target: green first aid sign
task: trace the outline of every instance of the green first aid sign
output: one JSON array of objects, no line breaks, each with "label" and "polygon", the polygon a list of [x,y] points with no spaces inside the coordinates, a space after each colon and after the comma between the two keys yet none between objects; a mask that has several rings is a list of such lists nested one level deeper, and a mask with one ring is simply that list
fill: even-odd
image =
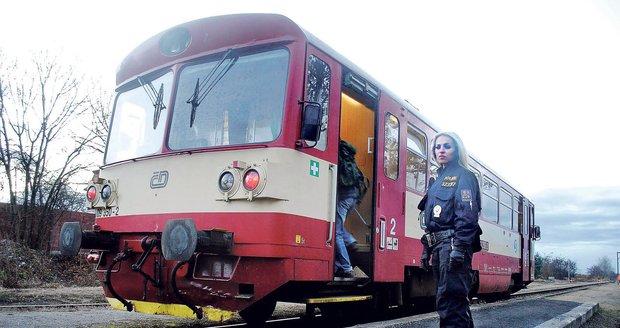
[{"label": "green first aid sign", "polygon": [[310,175],[312,176],[319,177],[319,164],[317,161],[311,160],[310,163]]}]

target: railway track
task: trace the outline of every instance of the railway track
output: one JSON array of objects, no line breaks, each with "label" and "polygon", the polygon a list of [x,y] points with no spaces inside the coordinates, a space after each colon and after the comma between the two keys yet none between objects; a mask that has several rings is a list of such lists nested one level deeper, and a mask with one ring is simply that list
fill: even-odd
[{"label": "railway track", "polygon": [[0,306],[0,312],[21,311],[27,311],[50,310],[75,309],[79,310],[85,308],[104,308],[109,306],[109,303],[73,303],[69,304],[26,304],[6,305]]},{"label": "railway track", "polygon": [[[294,326],[299,327],[334,326],[333,322],[323,317],[317,309],[310,316],[306,314],[306,308],[303,304],[287,303],[279,303],[271,319],[267,323],[266,327],[287,327]],[[102,310],[108,308],[108,303],[74,303],[70,304],[20,304],[0,306],[0,313],[5,312],[46,311],[78,311],[87,309],[96,310]],[[523,290],[511,295],[510,301],[526,300],[530,298],[538,298],[558,295],[600,284],[601,283],[584,283],[578,284],[555,285],[547,287],[539,287]],[[423,316],[429,313],[412,309],[393,308],[388,310],[379,317],[371,320],[389,320],[406,316]],[[159,326],[163,323],[174,322],[176,327],[196,327],[197,321],[190,319],[180,319],[168,317],[159,320],[151,320],[143,326],[148,327],[151,323],[153,327]],[[216,327],[244,327],[248,326],[240,317],[237,316],[223,324],[205,321],[200,321],[201,326]],[[507,301],[501,300],[490,302],[475,298],[472,302],[472,306],[477,307],[495,306]]]}]

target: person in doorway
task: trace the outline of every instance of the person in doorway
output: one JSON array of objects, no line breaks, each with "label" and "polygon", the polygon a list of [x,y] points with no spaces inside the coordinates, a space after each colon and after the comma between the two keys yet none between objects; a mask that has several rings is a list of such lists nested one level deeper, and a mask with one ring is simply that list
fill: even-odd
[{"label": "person in doorway", "polygon": [[422,239],[424,250],[421,258],[423,267],[428,270],[431,262],[436,286],[436,304],[440,319],[440,327],[474,327],[470,310],[468,297],[472,281],[472,259],[473,253],[480,250],[480,242],[479,237],[482,232],[478,224],[478,217],[481,209],[479,184],[475,175],[468,169],[466,149],[457,134],[450,132],[443,132],[434,137],[433,156],[439,165],[438,176],[427,192],[424,208],[424,218],[426,225],[426,233]]},{"label": "person in doorway", "polygon": [[356,150],[354,146],[341,139],[339,146],[339,163],[338,172],[337,195],[335,249],[335,276],[342,278],[354,278],[353,270],[347,249],[355,250],[357,246],[357,241],[345,227],[345,221],[348,214],[361,201],[364,177],[355,161]]}]

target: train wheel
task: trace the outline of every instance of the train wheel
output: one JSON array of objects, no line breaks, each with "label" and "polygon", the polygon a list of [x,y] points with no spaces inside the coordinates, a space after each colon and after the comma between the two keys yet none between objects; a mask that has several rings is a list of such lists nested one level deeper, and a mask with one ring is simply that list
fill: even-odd
[{"label": "train wheel", "polygon": [[259,326],[265,323],[271,316],[276,306],[276,301],[268,298],[264,298],[255,303],[249,307],[241,311],[239,314],[250,326]]}]

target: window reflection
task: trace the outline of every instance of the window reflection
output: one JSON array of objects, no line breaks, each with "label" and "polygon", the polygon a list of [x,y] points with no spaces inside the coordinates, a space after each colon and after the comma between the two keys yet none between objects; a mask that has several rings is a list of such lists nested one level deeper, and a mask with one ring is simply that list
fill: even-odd
[{"label": "window reflection", "polygon": [[513,210],[512,225],[512,229],[518,231],[518,222],[520,210],[519,207],[519,199],[516,195],[513,199]]},{"label": "window reflection", "polygon": [[[154,107],[152,102],[144,88],[139,85],[135,88],[119,94],[116,102],[110,130],[105,158],[105,163],[112,163],[153,154],[159,151],[163,143],[163,138],[165,130],[165,118],[168,114],[166,109],[161,114],[159,123],[154,130]],[[169,101],[173,75],[171,71],[149,82],[158,90],[163,84],[163,104],[167,105]]]},{"label": "window reflection", "polygon": [[385,121],[385,135],[384,158],[384,171],[386,176],[394,181],[398,178],[399,158],[399,121],[393,114],[387,113]]},{"label": "window reflection", "polygon": [[484,217],[488,220],[492,222],[497,222],[498,218],[498,186],[486,177],[484,177],[483,179],[482,212]]},{"label": "window reflection", "polygon": [[197,81],[202,81],[216,65],[218,61],[198,64],[186,67],[181,71],[178,86],[168,143],[172,150],[266,142],[274,141],[279,135],[281,130],[289,56],[288,51],[282,48],[272,51],[241,56],[220,80],[212,88],[208,95],[196,110],[193,125],[190,126],[191,105],[187,103],[195,91]]},{"label": "window reflection", "polygon": [[319,139],[314,148],[321,150],[325,150],[327,143],[327,135],[329,105],[330,85],[331,73],[329,65],[315,56],[311,54],[308,59],[308,66],[306,92],[306,100],[312,102],[316,102],[320,104],[323,112],[321,125]]},{"label": "window reflection", "polygon": [[499,220],[499,224],[503,226],[508,228],[512,228],[512,209],[511,205],[512,201],[512,195],[505,190],[501,188],[500,195],[500,205]]},{"label": "window reflection", "polygon": [[426,188],[426,182],[427,162],[426,137],[414,129],[414,128],[410,126],[408,127],[407,148],[407,168],[406,166],[407,174],[406,179],[407,187],[422,192],[424,192]]}]

